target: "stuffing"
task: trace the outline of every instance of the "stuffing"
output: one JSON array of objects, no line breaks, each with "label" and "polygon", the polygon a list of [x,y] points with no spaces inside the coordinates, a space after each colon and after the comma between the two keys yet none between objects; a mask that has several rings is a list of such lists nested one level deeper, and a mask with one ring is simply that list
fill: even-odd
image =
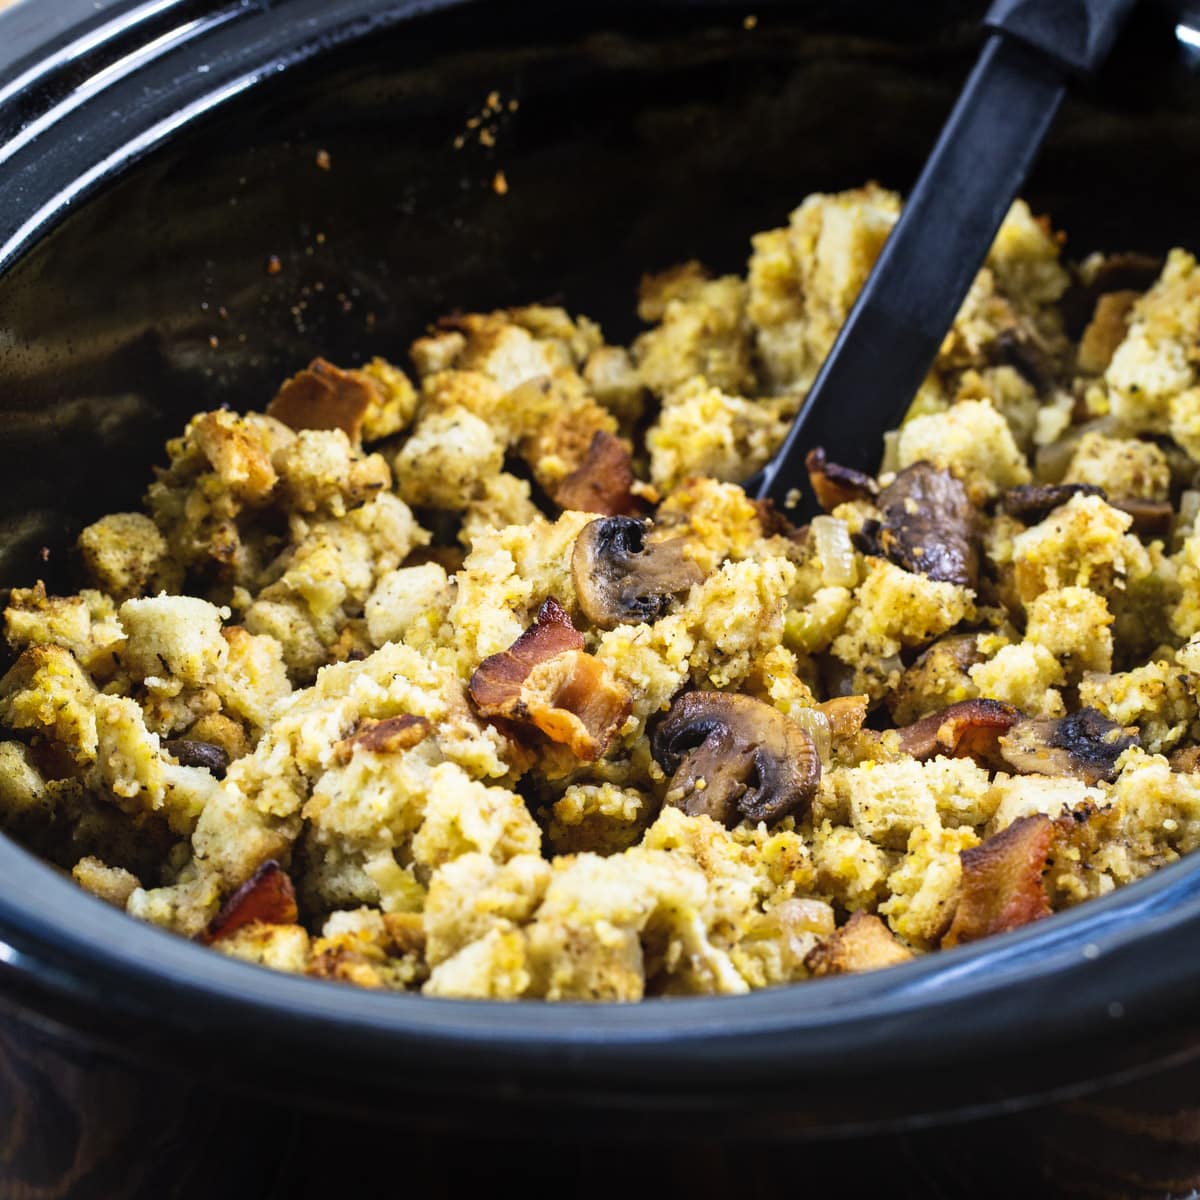
[{"label": "stuffing", "polygon": [[1148,441],[1107,437],[1095,431],[1088,431],[1081,439],[1063,477],[1063,482],[1089,484],[1102,488],[1112,497],[1162,501],[1167,499],[1171,478],[1170,468],[1166,456],[1158,446]]},{"label": "stuffing", "polygon": [[49,596],[40,581],[34,588],[12,588],[4,615],[5,639],[10,649],[18,653],[30,647],[54,645],[69,651],[92,677],[108,677],[119,664],[119,653],[125,636],[112,599],[103,593],[88,588],[73,596]]},{"label": "stuffing", "polygon": [[753,389],[750,331],[745,315],[746,284],[735,276],[709,280],[698,263],[690,263],[679,269],[642,279],[638,311],[643,320],[657,322],[654,328],[638,336],[631,350],[642,383],[656,393],[665,394],[692,377],[703,377],[713,388],[738,393]]},{"label": "stuffing", "polygon": [[753,401],[723,392],[701,376],[691,376],[665,393],[659,418],[645,436],[650,458],[650,478],[654,485],[666,493],[690,475],[734,482],[746,478],[760,468],[781,444],[789,426],[785,415],[768,401]]},{"label": "stuffing", "polygon": [[1191,254],[1175,250],[1147,292],[1102,293],[1089,317],[1075,305],[1100,268],[1064,262],[1061,237],[1021,201],[1014,202],[874,479],[817,454],[811,474],[825,512],[799,528],[740,486],[776,451],[898,216],[901,198],[875,184],[803,200],[783,225],[752,237],[745,273],[714,276],[694,261],[642,278],[637,309],[645,327],[629,346],[608,345],[597,323],[548,304],[455,314],[436,321],[409,349],[413,374],[380,357],[358,366],[303,362],[255,412],[198,411],[167,444],[138,511],[103,515],[78,535],[78,580],[55,596],[41,582],[9,589],[3,611],[8,664],[0,680],[0,826],[106,903],[247,964],[383,991],[469,999],[632,1002],[681,995],[732,995],[890,965],[1044,917],[1122,886],[1200,847],[1200,549],[1191,476],[1200,457],[1200,273]]},{"label": "stuffing", "polygon": [[902,469],[918,462],[928,462],[939,468],[948,469],[963,481],[973,502],[977,504],[994,497],[1005,489],[1030,482],[1032,476],[1025,458],[1016,443],[1008,423],[988,399],[957,402],[944,412],[914,417],[901,428],[897,449],[897,466]]},{"label": "stuffing", "polygon": [[1028,603],[1047,590],[1069,587],[1088,588],[1109,599],[1122,590],[1130,577],[1149,573],[1148,554],[1137,538],[1127,533],[1133,519],[1112,507],[1097,495],[1075,495],[1037,524],[1016,535],[1011,543],[1015,585],[1022,601]]},{"label": "stuffing", "polygon": [[102,518],[83,529],[79,535],[77,545],[89,578],[100,592],[117,599],[138,596],[155,587],[177,588],[181,581],[179,569],[169,556],[167,542],[153,521],[142,513],[117,513]]}]

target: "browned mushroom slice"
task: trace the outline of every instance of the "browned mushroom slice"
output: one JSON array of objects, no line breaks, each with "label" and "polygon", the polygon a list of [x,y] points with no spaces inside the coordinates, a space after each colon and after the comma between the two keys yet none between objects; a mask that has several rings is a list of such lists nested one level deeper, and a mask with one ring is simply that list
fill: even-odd
[{"label": "browned mushroom slice", "polygon": [[432,727],[428,719],[418,716],[406,714],[380,720],[367,719],[361,722],[352,735],[338,742],[334,749],[335,760],[343,764],[349,761],[355,751],[360,750],[384,754],[395,753],[415,747],[431,733]]},{"label": "browned mushroom slice", "polygon": [[1075,777],[1090,785],[1103,781],[1111,782],[1116,776],[1116,763],[1123,752],[1139,742],[1137,728],[1118,725],[1093,708],[1085,708],[1061,718],[1027,718],[1015,724],[1000,741],[1000,752],[1005,762],[1020,773]]},{"label": "browned mushroom slice", "polygon": [[589,523],[577,537],[572,558],[572,572],[580,609],[595,626],[607,630],[622,624],[651,623],[664,612],[671,598],[701,581],[705,575],[696,562],[686,556],[687,538],[674,538],[656,543],[646,543],[647,524],[625,516],[612,516]]},{"label": "browned mushroom slice", "polygon": [[945,948],[1017,928],[1049,915],[1051,910],[1042,877],[1055,834],[1054,821],[1040,813],[1018,819],[1000,833],[986,839],[979,846],[959,852],[963,873],[959,899],[953,920],[941,943]]},{"label": "browned mushroom slice", "polygon": [[596,657],[583,652],[583,639],[557,601],[549,598],[541,607],[534,625],[524,632],[508,650],[484,659],[473,675],[468,689],[482,715],[503,718],[534,727],[553,741],[566,745],[577,757],[589,762],[601,756],[631,713],[631,696]]},{"label": "browned mushroom slice", "polygon": [[377,396],[372,385],[357,372],[344,371],[319,356],[304,370],[287,380],[267,408],[267,413],[297,431],[306,429],[321,430],[341,429],[354,441],[358,441],[366,415]]},{"label": "browned mushroom slice", "polygon": [[1112,506],[1129,515],[1133,521],[1132,529],[1139,535],[1145,537],[1162,537],[1170,534],[1175,513],[1170,502],[1128,497],[1111,500]]},{"label": "browned mushroom slice", "polygon": [[230,935],[239,929],[253,922],[273,924],[292,924],[297,921],[298,913],[294,887],[290,878],[277,861],[272,859],[262,864],[254,874],[233,893],[210,923],[200,939],[208,944]]},{"label": "browned mushroom slice", "polygon": [[208,742],[191,739],[178,738],[165,740],[162,745],[176,760],[181,766],[206,768],[218,779],[223,779],[230,762],[229,753],[222,747]]},{"label": "browned mushroom slice", "polygon": [[977,514],[961,482],[948,472],[923,461],[914,464],[899,473],[891,484],[879,494],[878,504],[884,516],[876,535],[879,549],[888,559],[907,570],[924,575],[930,579],[974,587],[978,579]]},{"label": "browned mushroom slice", "polygon": [[840,504],[858,499],[872,499],[878,495],[878,485],[872,477],[856,470],[828,462],[823,448],[818,447],[809,451],[805,459],[805,465],[810,483],[822,508],[828,512]]},{"label": "browned mushroom slice", "polygon": [[898,941],[880,917],[859,911],[853,914],[847,922],[810,951],[804,962],[811,975],[815,977],[873,970],[898,964],[912,958],[911,952]]},{"label": "browned mushroom slice", "polygon": [[987,698],[977,698],[957,703],[930,715],[899,731],[902,750],[920,761],[940,754],[955,757],[970,757],[983,766],[994,766],[1000,761],[1000,738],[1021,719],[1023,714],[1011,705]]},{"label": "browned mushroom slice", "polygon": [[553,489],[552,498],[559,508],[610,515],[630,514],[634,506],[631,490],[634,479],[629,450],[619,438],[605,431],[596,431],[582,463]]},{"label": "browned mushroom slice", "polygon": [[1000,331],[993,344],[992,356],[997,364],[1011,366],[1038,392],[1043,394],[1052,389],[1056,381],[1056,373],[1052,357],[1046,345],[1033,328],[1024,322],[1019,322]]},{"label": "browned mushroom slice", "polygon": [[1144,291],[1150,288],[1159,276],[1164,264],[1163,258],[1135,252],[1118,252],[1105,256],[1089,269],[1086,285],[1093,296],[1124,290]]},{"label": "browned mushroom slice", "polygon": [[821,773],[820,758],[812,738],[799,725],[768,704],[741,694],[698,691],[681,695],[652,736],[652,755],[664,770],[672,772],[664,801],[694,816],[703,814],[730,827],[743,817],[756,821],[774,821],[788,814],[803,815],[816,791]]},{"label": "browned mushroom slice", "polygon": [[1001,497],[1000,506],[1004,512],[1027,524],[1037,524],[1056,508],[1066,503],[1075,495],[1097,495],[1107,500],[1105,489],[1096,485],[1080,483],[1040,485],[1034,484],[1016,486],[1007,490]]}]

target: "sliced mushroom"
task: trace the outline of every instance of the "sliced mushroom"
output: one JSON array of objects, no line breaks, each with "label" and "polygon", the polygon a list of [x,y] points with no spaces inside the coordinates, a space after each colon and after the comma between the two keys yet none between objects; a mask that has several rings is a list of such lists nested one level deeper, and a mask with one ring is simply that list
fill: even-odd
[{"label": "sliced mushroom", "polygon": [[1014,929],[1049,915],[1052,911],[1042,877],[1055,835],[1055,823],[1045,814],[1038,813],[1018,819],[1000,833],[986,839],[979,846],[959,852],[963,871],[960,894],[954,917],[940,945],[948,947]]},{"label": "sliced mushroom", "polygon": [[1031,525],[1041,522],[1054,509],[1066,503],[1075,495],[1097,495],[1107,500],[1105,490],[1097,485],[1080,483],[1032,484],[1015,486],[1007,490],[1001,497],[1000,506],[1005,513]]},{"label": "sliced mushroom", "polygon": [[1027,718],[1015,724],[1000,740],[1000,752],[1005,762],[1020,773],[1075,777],[1091,786],[1102,781],[1111,782],[1116,776],[1116,763],[1123,752],[1139,742],[1137,728],[1118,725],[1093,708],[1085,708],[1061,718]]},{"label": "sliced mushroom", "polygon": [[1097,295],[1124,290],[1145,291],[1153,285],[1163,268],[1164,260],[1160,257],[1134,252],[1117,252],[1103,256],[1097,261],[1089,264],[1086,273],[1085,283],[1091,293]]},{"label": "sliced mushroom", "polygon": [[487,657],[474,672],[468,689],[482,715],[510,720],[519,725],[533,726],[551,740],[565,745],[579,758],[589,762],[601,757],[631,712],[631,696],[599,660],[583,651],[583,638],[560,605],[551,598],[541,606],[534,625],[524,632],[507,651]]},{"label": "sliced mushroom", "polygon": [[431,723],[424,717],[404,714],[380,720],[365,720],[357,727],[352,735],[338,742],[334,749],[334,757],[338,763],[347,763],[357,749],[383,754],[396,753],[415,747],[432,732]]},{"label": "sliced mushroom", "polygon": [[983,766],[995,766],[999,763],[1001,737],[1022,719],[1022,713],[1011,705],[987,698],[977,698],[954,704],[900,730],[901,748],[916,759],[925,760],[940,754],[955,757],[970,757]]},{"label": "sliced mushroom", "polygon": [[1056,381],[1056,374],[1052,357],[1045,344],[1032,327],[1022,321],[1000,331],[992,347],[994,359],[998,364],[1011,366],[1040,394],[1045,394],[1053,388]]},{"label": "sliced mushroom", "polygon": [[823,448],[817,447],[807,453],[805,464],[810,483],[822,508],[828,512],[840,504],[858,499],[873,499],[880,493],[875,479],[857,470],[829,462]]},{"label": "sliced mushroom", "polygon": [[1156,501],[1140,498],[1128,497],[1111,501],[1113,507],[1132,517],[1134,532],[1143,537],[1164,537],[1170,533],[1175,514],[1172,505],[1167,501]]},{"label": "sliced mushroom", "polygon": [[974,587],[979,579],[977,514],[961,482],[948,472],[923,461],[913,464],[899,473],[891,484],[879,494],[878,504],[884,517],[874,535],[879,551],[890,560],[905,569],[936,580]]},{"label": "sliced mushroom", "polygon": [[223,779],[230,762],[229,754],[224,748],[209,742],[191,739],[177,738],[164,741],[163,746],[176,760],[181,766],[207,768],[216,779]]},{"label": "sliced mushroom", "polygon": [[646,543],[647,523],[624,516],[611,516],[588,524],[577,537],[572,558],[572,572],[580,609],[595,626],[608,631],[620,624],[650,623],[664,612],[671,598],[704,579],[702,568],[686,555],[687,538],[674,538],[656,543]]},{"label": "sliced mushroom", "polygon": [[596,431],[582,463],[553,489],[552,498],[561,509],[613,515],[629,514],[635,508],[631,490],[634,480],[629,450],[619,438],[605,431]]},{"label": "sliced mushroom", "polygon": [[902,945],[879,917],[862,911],[854,913],[844,925],[817,945],[805,958],[805,965],[813,977],[868,971],[898,964],[912,958],[912,952]]},{"label": "sliced mushroom", "polygon": [[233,893],[200,936],[200,940],[211,943],[232,934],[237,930],[253,922],[272,924],[294,924],[299,917],[294,887],[290,878],[278,862],[272,859],[262,864],[252,876]]},{"label": "sliced mushroom", "polygon": [[695,691],[679,697],[652,737],[652,754],[661,767],[673,773],[664,801],[692,815],[705,815],[730,827],[743,817],[756,821],[775,821],[788,814],[803,815],[817,789],[821,772],[820,756],[810,735],[796,723],[768,704],[741,694]]}]

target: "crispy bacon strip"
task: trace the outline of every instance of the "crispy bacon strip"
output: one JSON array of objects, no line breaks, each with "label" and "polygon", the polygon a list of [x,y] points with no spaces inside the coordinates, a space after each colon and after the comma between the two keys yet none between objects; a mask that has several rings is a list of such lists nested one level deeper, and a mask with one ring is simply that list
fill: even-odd
[{"label": "crispy bacon strip", "polygon": [[288,875],[276,860],[272,859],[262,864],[255,873],[232,894],[200,937],[203,942],[210,944],[232,934],[239,929],[254,922],[273,924],[293,924],[299,919],[294,887]]},{"label": "crispy bacon strip", "polygon": [[872,970],[890,966],[911,959],[912,953],[899,942],[879,917],[860,911],[853,914],[847,923],[819,943],[806,957],[805,964],[814,977]]},{"label": "crispy bacon strip", "polygon": [[560,508],[606,515],[629,515],[635,508],[631,490],[634,480],[630,453],[625,444],[611,433],[601,430],[594,434],[582,462],[554,488],[552,498]]},{"label": "crispy bacon strip", "polygon": [[925,760],[941,754],[953,757],[970,757],[985,766],[1001,763],[1000,740],[1024,715],[1015,707],[992,699],[978,698],[960,702],[934,713],[899,731],[902,750],[917,759]]},{"label": "crispy bacon strip", "polygon": [[367,719],[362,722],[351,736],[338,742],[334,751],[335,760],[342,765],[348,762],[356,749],[381,753],[395,753],[415,747],[432,732],[432,725],[426,718],[406,714],[380,720]]},{"label": "crispy bacon strip", "polygon": [[307,368],[288,379],[268,406],[266,413],[297,431],[308,429],[319,430],[342,429],[354,443],[359,440],[366,415],[377,396],[370,383],[356,372],[342,370],[319,356],[311,362]]},{"label": "crispy bacon strip", "polygon": [[625,688],[611,677],[601,661],[583,651],[584,640],[556,600],[550,598],[541,606],[534,625],[524,632],[508,650],[484,659],[473,675],[468,689],[482,715],[509,719],[520,724],[532,725],[551,740],[565,745],[579,758],[592,762],[605,751],[631,711],[631,698]]},{"label": "crispy bacon strip", "polygon": [[871,499],[877,496],[879,491],[876,481],[862,472],[829,462],[823,448],[817,446],[806,455],[805,464],[810,483],[822,508],[828,512],[842,503],[863,498]]},{"label": "crispy bacon strip", "polygon": [[960,895],[953,920],[941,943],[945,948],[1017,928],[1049,915],[1051,911],[1042,876],[1055,835],[1055,824],[1047,815],[1040,813],[1020,818],[999,833],[988,838],[978,846],[960,853],[963,873]]},{"label": "crispy bacon strip", "polygon": [[[549,598],[543,603],[532,626],[520,635],[508,650],[484,659],[474,673],[469,685],[470,694],[481,710],[498,709],[508,705],[535,666],[561,653],[584,649],[584,638],[574,627],[568,615],[554,598]],[[484,715],[515,716],[511,713],[488,713]]]}]

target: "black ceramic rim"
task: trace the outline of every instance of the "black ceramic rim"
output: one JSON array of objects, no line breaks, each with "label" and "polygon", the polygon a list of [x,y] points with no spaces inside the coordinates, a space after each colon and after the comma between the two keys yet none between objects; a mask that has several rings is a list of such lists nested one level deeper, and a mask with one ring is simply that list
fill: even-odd
[{"label": "black ceramic rim", "polygon": [[[202,1070],[205,1044],[241,1051],[248,1075],[260,1062],[303,1059],[305,1076],[452,1093],[470,1084],[481,1097],[635,1107],[807,1108],[850,1096],[864,1122],[894,1110],[916,1117],[970,1104],[982,1110],[1076,1089],[1192,1053],[1200,1001],[1200,972],[1190,960],[1200,945],[1200,861],[1179,863],[1109,896],[1022,930],[880,972],[733,997],[657,1000],[630,1006],[459,1001],[369,992],[262,970],[203,949],[111,910],[0,835],[0,986],[21,986],[47,1003],[140,1020],[156,1032],[139,1049]],[[22,5],[0,18],[0,271],[27,251],[71,209],[171,135],[260,81],[345,41],[459,0],[346,0],[276,0],[275,4],[59,0],[52,29]],[[888,1079],[904,1082],[897,1099],[863,1094],[864,1080],[878,1091]],[[67,138],[86,148],[86,159],[45,152]]]}]

